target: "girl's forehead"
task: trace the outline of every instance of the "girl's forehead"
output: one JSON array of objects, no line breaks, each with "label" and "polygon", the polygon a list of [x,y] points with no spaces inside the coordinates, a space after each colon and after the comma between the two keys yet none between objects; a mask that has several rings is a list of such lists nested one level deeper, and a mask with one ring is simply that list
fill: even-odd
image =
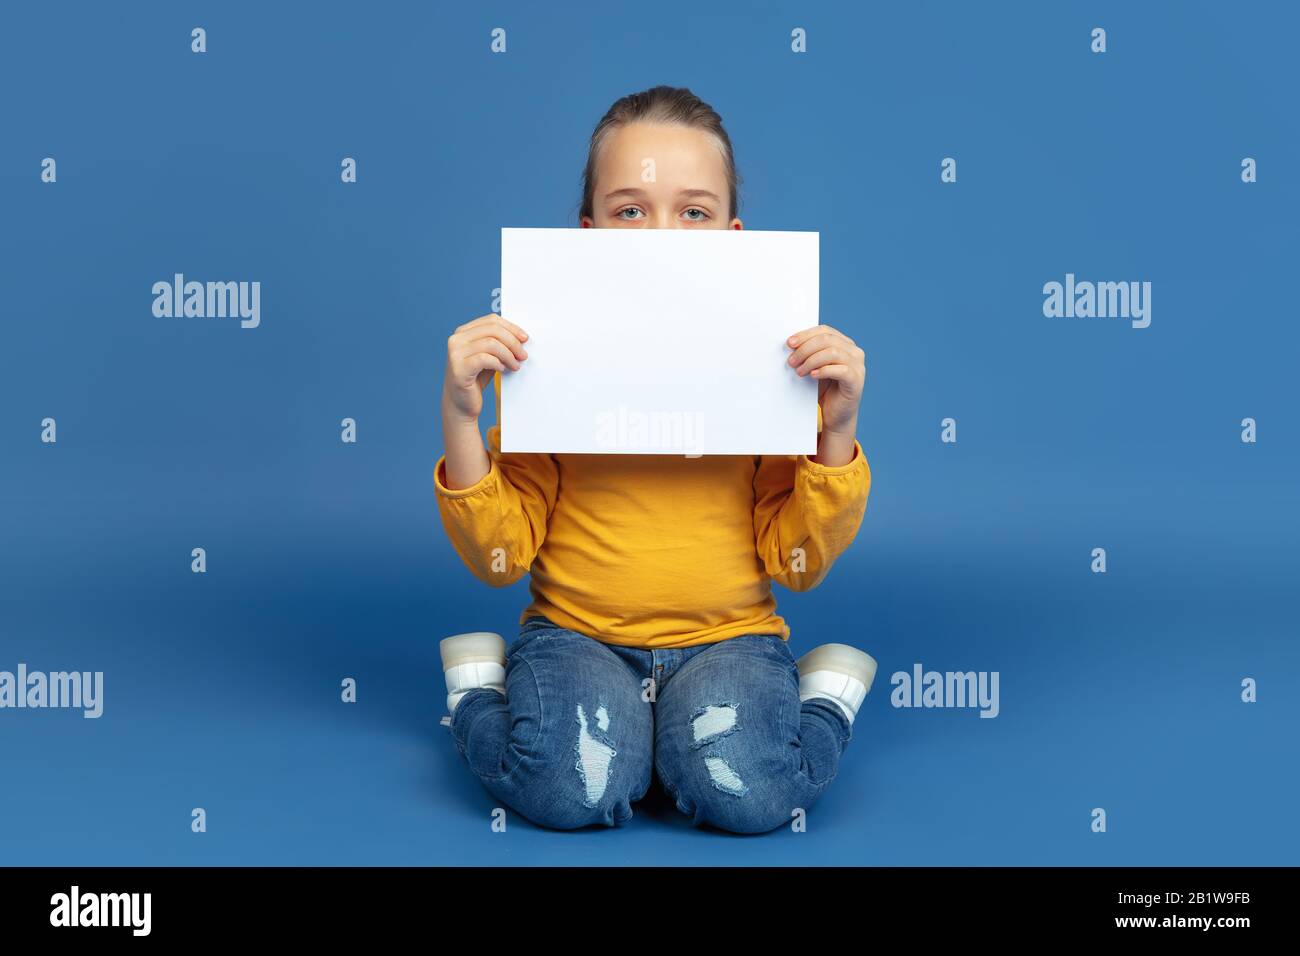
[{"label": "girl's forehead", "polygon": [[656,175],[701,177],[708,176],[723,181],[726,175],[724,159],[718,141],[711,133],[694,127],[638,122],[619,127],[611,131],[601,148],[597,163],[599,172],[611,175],[636,175],[639,180],[648,165],[647,161],[652,162]]}]

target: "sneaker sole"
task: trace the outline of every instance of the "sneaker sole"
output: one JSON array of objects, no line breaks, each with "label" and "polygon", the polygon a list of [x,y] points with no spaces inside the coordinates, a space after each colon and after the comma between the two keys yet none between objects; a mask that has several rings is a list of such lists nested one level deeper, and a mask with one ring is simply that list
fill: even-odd
[{"label": "sneaker sole", "polygon": [[836,643],[829,643],[817,647],[797,660],[797,667],[800,674],[809,673],[820,670],[827,670],[847,675],[857,679],[869,690],[876,674],[878,664],[869,654],[848,645]]},{"label": "sneaker sole", "polygon": [[491,632],[470,632],[449,637],[440,641],[440,653],[444,672],[456,665],[478,662],[490,662],[504,665],[506,661],[506,645],[501,635]]}]

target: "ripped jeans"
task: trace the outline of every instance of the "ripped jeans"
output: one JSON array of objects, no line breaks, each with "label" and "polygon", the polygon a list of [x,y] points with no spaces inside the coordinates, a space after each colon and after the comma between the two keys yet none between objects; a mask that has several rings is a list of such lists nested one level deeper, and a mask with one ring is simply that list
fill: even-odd
[{"label": "ripped jeans", "polygon": [[764,833],[789,823],[800,809],[808,809],[836,775],[839,760],[851,737],[852,725],[832,701],[816,698],[800,703],[796,663],[786,641],[774,634],[745,635],[713,643],[674,649],[638,649],[606,644],[534,615],[522,624],[520,636],[507,648],[506,699],[490,688],[466,692],[453,712],[450,729],[457,748],[491,795],[539,826],[568,830],[594,824],[616,826],[632,818],[631,805],[649,792],[652,769],[675,804],[696,826],[707,824],[736,833]]}]

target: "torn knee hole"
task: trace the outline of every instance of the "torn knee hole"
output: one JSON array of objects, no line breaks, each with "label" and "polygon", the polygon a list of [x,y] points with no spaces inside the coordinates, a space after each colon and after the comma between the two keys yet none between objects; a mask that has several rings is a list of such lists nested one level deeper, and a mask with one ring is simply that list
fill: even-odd
[{"label": "torn knee hole", "polygon": [[582,705],[577,704],[576,713],[579,730],[575,750],[577,759],[576,766],[584,788],[584,806],[595,807],[604,795],[608,785],[611,761],[618,751],[605,739],[601,739],[610,726],[610,718],[606,706],[601,702],[590,721]]},{"label": "torn knee hole", "polygon": [[733,702],[714,705],[706,705],[695,712],[690,719],[693,737],[692,749],[698,749],[739,731],[737,708]]},{"label": "torn knee hole", "polygon": [[714,754],[705,755],[705,764],[710,776],[712,784],[715,788],[725,793],[736,796],[744,796],[749,790],[739,775],[726,760]]}]

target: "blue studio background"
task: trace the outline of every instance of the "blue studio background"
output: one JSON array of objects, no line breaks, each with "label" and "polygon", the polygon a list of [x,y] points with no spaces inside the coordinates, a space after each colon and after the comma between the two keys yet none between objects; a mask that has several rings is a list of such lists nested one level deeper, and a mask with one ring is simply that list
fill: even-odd
[{"label": "blue studio background", "polygon": [[[0,669],[104,671],[104,716],[89,721],[73,710],[0,710],[0,864],[652,863],[939,864],[1296,864],[1298,451],[1296,386],[1297,10],[1285,3],[672,3],[220,3],[8,4],[0,26]],[[624,830],[544,831],[513,815],[506,835],[490,832],[491,798],[463,765],[448,736],[437,640],[476,628],[513,635],[527,584],[493,591],[460,566],[439,524],[430,471],[441,449],[437,405],[448,333],[491,307],[502,226],[574,226],[586,137],[614,98],[659,83],[690,86],[720,111],[735,141],[748,227],[821,232],[822,318],[865,345],[870,367],[859,432],[875,478],[861,534],[818,590],[777,594],[797,655],[830,639],[868,649],[882,666],[836,780],[810,812],[807,832],[744,837],[694,829],[656,790]],[[151,285],[178,272],[196,280],[260,280],[262,325],[153,317]],[[1078,278],[1152,281],[1152,323],[1043,317],[1043,284]],[[890,707],[890,673],[925,669],[999,671],[1001,713]],[[340,703],[342,678],[357,678],[358,703]],[[358,183],[340,182],[341,158],[357,159]],[[207,574],[190,572],[192,548],[207,549]],[[340,442],[342,418],[358,421],[358,443]],[[507,53],[489,51],[492,28],[507,29]],[[939,441],[944,417],[957,419],[958,443]],[[958,160],[958,182],[939,181],[944,157]],[[1242,183],[1242,158],[1257,159],[1259,182]],[[57,419],[57,444],[39,440],[43,418]],[[194,26],[207,29],[207,53],[190,52]],[[193,807],[207,810],[207,833],[190,832]],[[1242,418],[1258,421],[1258,442],[1241,442]],[[1108,573],[1090,572],[1095,547],[1107,549]],[[40,181],[43,158],[57,159],[57,183]],[[808,52],[791,52],[793,28],[807,29]],[[1258,703],[1240,700],[1245,677],[1258,681]],[[1095,26],[1107,29],[1106,53],[1090,51]],[[1107,810],[1107,833],[1091,832],[1095,807]]]}]

